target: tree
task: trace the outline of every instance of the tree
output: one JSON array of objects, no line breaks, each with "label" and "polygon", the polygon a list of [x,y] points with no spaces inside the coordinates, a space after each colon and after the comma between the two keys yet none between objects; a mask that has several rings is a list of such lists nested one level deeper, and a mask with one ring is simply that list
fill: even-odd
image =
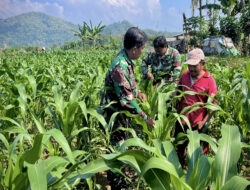
[{"label": "tree", "polygon": [[95,48],[97,40],[100,40],[102,36],[101,34],[100,34],[106,26],[101,24],[103,23],[101,21],[97,26],[93,26],[91,20],[89,26],[84,20],[83,25],[83,26],[78,25],[78,31],[74,30],[73,31],[75,36],[79,37],[82,41],[83,45],[85,44],[87,40],[89,40],[91,41],[94,48]]},{"label": "tree", "polygon": [[78,31],[74,30],[73,29],[74,35],[75,36],[79,37],[82,41],[82,42],[84,46],[85,42],[88,38],[87,35],[88,37],[87,24],[84,20],[82,28],[79,24],[78,27]]},{"label": "tree", "polygon": [[192,12],[192,16],[194,16],[194,12],[195,10],[198,6],[198,1],[199,3],[199,7],[200,19],[202,16],[202,8],[201,10],[202,4],[202,0],[192,0],[191,4]]},{"label": "tree", "polygon": [[219,34],[219,30],[217,26],[217,24],[220,18],[219,18],[221,7],[219,4],[216,4],[216,0],[214,0],[213,3],[208,3],[202,6],[201,9],[205,9],[207,10],[208,20],[209,31],[209,35],[214,36]]},{"label": "tree", "polygon": [[106,26],[107,25],[102,25],[102,23],[101,21],[98,25],[93,27],[92,23],[90,20],[90,25],[85,24],[87,25],[88,36],[88,40],[89,38],[92,42],[93,47],[95,48],[97,40],[101,40],[101,36],[102,37],[101,33]]}]

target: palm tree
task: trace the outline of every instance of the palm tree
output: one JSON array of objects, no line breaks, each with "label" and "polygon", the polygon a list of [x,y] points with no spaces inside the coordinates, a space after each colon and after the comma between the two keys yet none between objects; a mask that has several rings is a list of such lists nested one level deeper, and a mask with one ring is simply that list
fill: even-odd
[{"label": "palm tree", "polygon": [[101,22],[96,26],[93,27],[91,20],[90,21],[90,25],[85,24],[87,25],[88,36],[88,40],[89,38],[92,42],[93,47],[95,48],[96,42],[99,38],[100,40],[102,35],[101,34],[101,33],[106,26],[107,25],[102,25],[102,22]]},{"label": "palm tree", "polygon": [[201,10],[202,4],[202,0],[192,0],[191,4],[192,12],[192,16],[194,16],[194,12],[197,7],[198,7],[198,3],[199,3],[199,7],[200,19],[202,16],[202,8]]},{"label": "palm tree", "polygon": [[[249,0],[217,0],[220,2],[216,2],[215,0],[214,1],[213,3],[207,3],[207,4],[202,6],[201,9],[210,9],[208,10],[214,9],[218,10],[219,9],[225,14],[228,16],[236,16],[239,12],[240,14],[241,9],[243,9],[249,2]],[[196,6],[197,8],[197,5]]]},{"label": "palm tree", "polygon": [[85,22],[83,22],[83,26],[81,27],[79,24],[78,27],[78,31],[77,31],[73,29],[72,31],[74,32],[74,36],[80,37],[79,38],[82,40],[83,46],[85,42],[88,38],[87,35],[88,37],[87,23]]},{"label": "palm tree", "polygon": [[105,25],[101,25],[102,23],[101,21],[97,26],[93,26],[91,20],[89,26],[84,20],[83,25],[83,26],[78,25],[78,31],[74,30],[73,31],[75,36],[79,37],[82,41],[83,44],[88,40],[92,41],[93,48],[94,46],[95,48],[96,42],[99,38],[100,40],[102,35],[100,34],[106,26]]}]

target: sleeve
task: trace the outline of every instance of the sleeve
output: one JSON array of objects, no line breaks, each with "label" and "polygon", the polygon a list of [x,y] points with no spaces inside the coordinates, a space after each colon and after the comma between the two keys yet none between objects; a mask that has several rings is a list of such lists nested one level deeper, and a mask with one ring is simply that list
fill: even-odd
[{"label": "sleeve", "polygon": [[[212,76],[210,76],[209,87],[208,95],[210,96],[212,94],[216,95],[217,93],[217,86],[215,80]],[[217,104],[217,101],[215,100],[214,99],[213,104]]]},{"label": "sleeve", "polygon": [[173,55],[173,81],[176,81],[176,84],[178,84],[177,80],[180,74],[181,70],[181,57],[178,51],[176,50],[174,50]]},{"label": "sleeve", "polygon": [[148,57],[145,57],[142,61],[141,66],[142,72],[144,76],[145,77],[149,71],[148,70],[148,66],[149,66],[151,61],[149,60],[151,60],[151,56],[150,53],[146,56]]},{"label": "sleeve", "polygon": [[114,87],[115,93],[117,96],[119,100],[121,105],[132,114],[141,116],[145,121],[147,119],[147,115],[143,112],[139,106],[139,104],[134,95],[131,88],[132,80],[131,82],[122,68],[113,69],[113,70],[111,74],[111,77],[114,83]]}]

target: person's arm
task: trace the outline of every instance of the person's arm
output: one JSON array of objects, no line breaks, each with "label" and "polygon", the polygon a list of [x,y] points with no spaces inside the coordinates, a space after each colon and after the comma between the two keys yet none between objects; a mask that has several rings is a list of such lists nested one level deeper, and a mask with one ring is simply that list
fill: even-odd
[{"label": "person's arm", "polygon": [[154,126],[154,120],[153,120],[148,116],[142,110],[139,106],[139,104],[136,98],[132,92],[131,86],[130,85],[132,82],[127,79],[124,72],[121,68],[117,69],[114,69],[112,72],[112,76],[111,76],[114,83],[114,89],[117,96],[119,100],[121,105],[132,114],[141,116],[149,125]]},{"label": "person's arm", "polygon": [[149,66],[151,61],[150,62],[151,56],[150,52],[147,56],[148,57],[146,57],[142,60],[141,67],[142,72],[144,76],[144,78],[149,78],[147,79],[153,78],[153,77],[152,73],[149,72],[148,67]]},{"label": "person's arm", "polygon": [[[211,76],[209,83],[209,89],[208,94],[209,96],[213,94],[216,95],[217,93],[217,88],[216,83],[213,77],[211,75],[210,78]],[[203,120],[197,123],[198,125],[198,130],[202,130],[203,126],[210,120],[214,113],[214,111],[212,111],[211,114],[207,113],[203,119]],[[213,103],[213,104],[217,104],[216,100],[214,98]]]}]

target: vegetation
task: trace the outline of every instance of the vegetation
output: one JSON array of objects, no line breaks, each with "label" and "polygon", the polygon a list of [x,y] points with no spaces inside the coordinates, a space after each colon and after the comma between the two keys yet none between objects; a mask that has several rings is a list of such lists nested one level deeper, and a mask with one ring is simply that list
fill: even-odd
[{"label": "vegetation", "polygon": [[76,40],[77,38],[73,36],[72,32],[72,28],[76,28],[76,26],[70,23],[55,17],[47,15],[43,13],[31,12],[32,13],[27,13],[17,16],[8,18],[0,21],[0,41],[1,47],[16,46],[38,46],[43,47],[41,46],[51,47],[55,43],[61,45],[67,41]]},{"label": "vegetation", "polygon": [[[248,55],[249,53],[249,18],[249,14],[250,4],[249,0],[230,0],[206,1],[206,4],[202,6],[202,1],[200,0],[199,3],[200,16],[198,17],[193,16],[189,18],[185,19],[183,27],[184,31],[188,32],[192,37],[189,45],[196,46],[200,46],[203,39],[211,36],[222,35],[232,38],[232,39],[236,46],[240,49],[243,54]],[[192,10],[194,11],[198,4],[198,0],[192,0]],[[207,17],[202,16],[201,9],[207,11]]]},{"label": "vegetation", "polygon": [[[102,111],[103,107],[99,106],[101,94],[104,89],[104,79],[111,61],[122,44],[122,35],[116,37],[100,22],[98,26],[94,26],[90,23],[83,22],[83,26],[78,25],[78,30],[73,30],[80,41],[70,40],[60,48],[54,43],[54,49],[40,52],[37,46],[13,48],[5,48],[0,54],[0,190],[9,190],[29,189],[33,190],[58,189],[103,189],[105,185],[99,179],[105,179],[105,171],[110,170],[123,176],[130,189],[189,190],[202,190],[207,189],[216,190],[247,189],[250,185],[249,179],[250,101],[250,57],[237,57],[209,56],[206,61],[206,68],[216,80],[218,91],[216,97],[210,96],[207,103],[201,104],[214,114],[210,122],[206,124],[207,134],[193,131],[186,117],[183,113],[187,111],[191,112],[197,109],[198,103],[188,107],[179,114],[175,107],[175,103],[186,94],[195,94],[192,90],[175,96],[176,88],[170,84],[162,84],[154,89],[151,81],[141,81],[142,73],[139,65],[143,57],[136,61],[135,69],[137,86],[147,97],[147,101],[143,103],[138,99],[140,105],[147,114],[156,121],[154,128],[147,126],[146,122],[140,117],[136,117],[125,111],[114,113],[109,121],[105,121]],[[193,8],[200,7],[200,17],[192,17],[187,19],[184,25],[185,30],[196,36],[191,42],[194,46],[209,34],[230,34],[232,38],[247,40],[249,7],[244,5],[249,1],[240,1],[235,0],[225,1],[219,0],[220,4],[206,4],[202,6],[202,0],[192,1]],[[117,129],[129,132],[129,137],[120,147],[111,143],[110,137],[113,132],[114,121],[118,114],[123,114],[130,118],[129,126],[121,126]],[[186,141],[189,141],[186,161],[187,167],[182,168],[176,150],[176,146]],[[173,136],[176,123],[180,123],[183,118],[189,127],[187,134],[181,133],[175,138]],[[210,149],[209,154],[202,154],[201,140],[209,143]],[[125,20],[121,25],[111,25],[124,33],[128,24]],[[202,17],[202,9],[209,9],[209,21]],[[219,10],[224,12],[228,17],[216,19]],[[108,31],[108,38],[101,38],[102,33]],[[154,39],[154,31],[147,30],[151,33],[150,40]],[[188,68],[183,65],[182,73]],[[214,97],[219,104],[213,104]],[[181,61],[186,61],[183,55]],[[243,9],[237,9],[242,5]],[[232,16],[239,14],[237,18]]]},{"label": "vegetation", "polygon": [[[17,46],[21,47],[28,46],[35,46],[55,48],[66,45],[67,48],[69,43],[75,48],[77,44],[78,34],[75,36],[72,30],[79,31],[79,26],[73,24],[43,13],[31,12],[32,13],[27,13],[5,19],[0,20],[0,48],[13,47]],[[108,25],[97,33],[102,35],[101,41],[110,42],[110,35],[115,39],[120,38],[121,40],[123,34],[125,33],[127,29],[134,25],[127,21],[123,21]],[[153,30],[146,29],[145,32],[149,35],[159,35],[172,36],[177,33],[170,33],[165,31],[157,32]],[[89,37],[98,42],[100,40],[96,40],[101,36],[94,36],[94,30],[97,31],[97,30],[91,27],[92,23],[87,24],[89,28],[85,28],[90,30]],[[88,41],[86,46],[93,45],[92,40]],[[84,33],[84,22],[82,28]],[[80,36],[85,36],[82,32]],[[75,44],[72,43],[75,41]]]},{"label": "vegetation", "polygon": [[78,27],[78,31],[74,30],[73,31],[75,36],[79,37],[82,41],[82,42],[84,46],[86,42],[89,41],[91,42],[93,47],[95,48],[97,44],[98,39],[100,43],[103,38],[101,34],[100,34],[106,26],[105,25],[101,25],[102,23],[101,21],[97,26],[93,26],[91,20],[89,26],[84,20],[82,28],[79,24]]},{"label": "vegetation", "polygon": [[[174,88],[170,85],[164,85],[153,90],[152,82],[139,84],[141,77],[140,68],[138,64],[141,60],[136,61],[137,65],[135,70],[140,89],[147,94],[148,101],[140,106],[151,116],[156,119],[155,129],[149,128],[141,118],[133,117],[129,128],[120,128],[129,132],[131,136],[120,149],[110,143],[113,121],[118,113],[114,113],[110,121],[105,121],[99,106],[100,97],[103,87],[105,75],[111,60],[117,52],[113,50],[97,50],[86,51],[57,50],[29,53],[15,52],[1,53],[0,60],[0,151],[0,185],[1,189],[65,189],[101,189],[96,174],[100,176],[100,172],[112,169],[122,173],[121,168],[128,167],[134,171],[136,180],[135,185],[140,189],[203,189],[208,186],[212,189],[245,189],[250,183],[243,178],[249,175],[249,166],[244,155],[248,153],[250,123],[249,119],[250,71],[249,58],[217,57],[209,57],[207,68],[214,77],[218,85],[217,106],[212,104],[210,100],[205,106],[210,110],[216,111],[209,128],[209,135],[202,134],[189,130],[187,135],[182,134],[176,139],[172,138],[175,122],[185,117],[174,110],[169,111],[169,107],[174,101],[182,96],[173,96]],[[182,169],[175,151],[175,146],[182,141],[186,138],[189,142],[188,155],[188,170]],[[209,142],[211,150],[207,156],[201,153],[200,140]],[[248,170],[241,170],[241,166],[246,166]],[[121,152],[126,147],[127,151]]]}]

